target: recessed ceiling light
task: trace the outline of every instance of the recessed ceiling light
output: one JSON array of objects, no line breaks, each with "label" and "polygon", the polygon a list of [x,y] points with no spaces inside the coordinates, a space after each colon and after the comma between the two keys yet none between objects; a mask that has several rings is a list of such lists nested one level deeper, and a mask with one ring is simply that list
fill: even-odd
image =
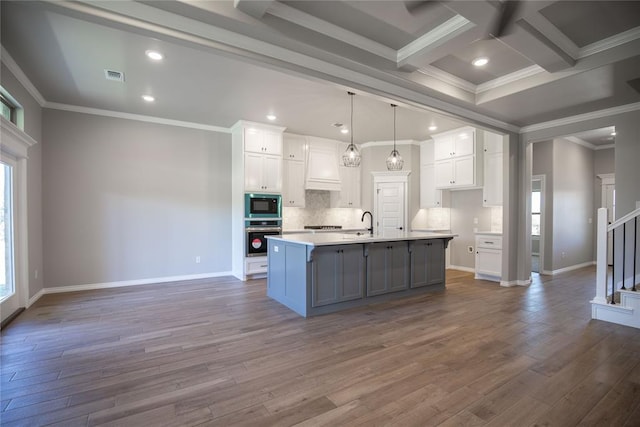
[{"label": "recessed ceiling light", "polygon": [[276,119],[277,117],[275,115],[271,114],[270,114],[266,116],[267,119],[271,121],[277,120]]},{"label": "recessed ceiling light", "polygon": [[347,128],[343,128],[339,131],[343,134],[345,134],[349,133],[349,130]]},{"label": "recessed ceiling light", "polygon": [[154,102],[155,100],[155,98],[153,96],[149,95],[143,95],[142,98],[144,101],[149,102]]},{"label": "recessed ceiling light", "polygon": [[431,127],[430,125],[428,129],[429,131],[433,131],[437,130],[437,126],[433,125]]},{"label": "recessed ceiling light", "polygon": [[477,67],[481,67],[487,64],[490,61],[486,58],[482,57],[478,58],[477,58],[472,61],[472,64]]},{"label": "recessed ceiling light", "polygon": [[610,134],[612,136],[616,136],[616,132],[615,131]]},{"label": "recessed ceiling light", "polygon": [[145,52],[147,56],[148,57],[153,60],[158,61],[162,60],[163,59],[163,55],[160,52],[151,50],[148,50]]}]

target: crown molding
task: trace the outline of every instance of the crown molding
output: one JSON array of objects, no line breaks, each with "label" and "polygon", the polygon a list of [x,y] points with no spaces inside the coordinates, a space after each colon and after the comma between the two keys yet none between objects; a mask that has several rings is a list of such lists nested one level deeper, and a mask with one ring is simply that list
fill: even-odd
[{"label": "crown molding", "polygon": [[66,111],[101,116],[131,120],[159,124],[201,130],[223,133],[231,133],[231,129],[217,126],[207,125],[199,123],[182,121],[150,116],[99,109],[51,102],[47,102],[43,108]]},{"label": "crown molding", "polygon": [[472,93],[476,93],[477,86],[470,82],[430,65],[420,67],[417,71],[423,74],[437,79],[447,84],[449,84],[455,87]]},{"label": "crown molding", "polygon": [[615,144],[606,144],[608,145],[603,145],[595,146],[594,150],[596,151],[608,149],[612,149],[615,148]]},{"label": "crown molding", "polygon": [[12,57],[4,47],[0,45],[0,59],[7,67],[27,91],[36,101],[41,107],[44,107],[46,100],[25,74]]},{"label": "crown molding", "polygon": [[593,150],[597,149],[596,148],[596,146],[578,137],[572,136],[569,136],[562,138],[568,141],[584,147]]},{"label": "crown molding", "polygon": [[582,114],[530,125],[520,128],[519,133],[523,134],[565,125],[616,115],[634,111],[640,110],[640,102],[629,104]]},{"label": "crown molding", "polygon": [[591,55],[605,51],[616,47],[640,38],[640,26],[639,26],[599,41],[588,45],[580,49],[578,55],[578,59],[581,59]]},{"label": "crown molding", "polygon": [[[371,141],[360,144],[360,148],[378,147],[383,146],[393,146],[394,142],[392,139],[388,141]],[[396,143],[397,146],[409,146],[413,145],[416,146],[420,146],[420,142],[415,140],[397,140]]]},{"label": "crown molding", "polygon": [[538,65],[532,65],[532,66],[524,68],[506,75],[499,77],[476,86],[474,91],[476,95],[514,82],[546,72],[548,72]]}]

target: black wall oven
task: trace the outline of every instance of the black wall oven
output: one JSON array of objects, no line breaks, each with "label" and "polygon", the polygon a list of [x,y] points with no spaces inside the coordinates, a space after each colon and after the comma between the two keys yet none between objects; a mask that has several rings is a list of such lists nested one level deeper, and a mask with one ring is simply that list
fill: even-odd
[{"label": "black wall oven", "polygon": [[281,220],[275,220],[271,221],[267,220],[250,221],[245,222],[245,239],[246,257],[262,256],[267,256],[267,236],[275,236],[282,234]]}]

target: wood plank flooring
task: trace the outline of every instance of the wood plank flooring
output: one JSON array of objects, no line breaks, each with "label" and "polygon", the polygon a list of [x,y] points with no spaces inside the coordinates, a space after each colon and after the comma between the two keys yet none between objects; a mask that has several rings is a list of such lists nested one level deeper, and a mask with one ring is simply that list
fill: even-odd
[{"label": "wood plank flooring", "polygon": [[264,279],[243,283],[232,278],[224,278],[93,291],[46,295],[2,331],[1,356],[0,423],[4,426],[231,426],[240,425],[363,426],[382,425],[405,426],[507,426],[640,425],[640,330],[591,320],[589,300],[594,296],[595,269],[587,268],[554,277],[535,276],[530,287],[501,288],[495,283],[474,280],[471,274],[448,270],[446,291],[305,319],[266,297]]}]

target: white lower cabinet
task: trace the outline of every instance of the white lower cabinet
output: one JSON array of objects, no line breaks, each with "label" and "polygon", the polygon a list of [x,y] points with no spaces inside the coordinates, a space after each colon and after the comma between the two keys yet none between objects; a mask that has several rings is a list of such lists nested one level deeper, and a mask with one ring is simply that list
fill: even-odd
[{"label": "white lower cabinet", "polygon": [[502,274],[502,236],[493,233],[489,234],[484,234],[480,233],[476,235],[475,278],[495,281],[500,282]]},{"label": "white lower cabinet", "polygon": [[245,258],[245,275],[252,275],[257,274],[266,273],[268,265],[267,258],[265,255],[260,257],[249,257]]}]

